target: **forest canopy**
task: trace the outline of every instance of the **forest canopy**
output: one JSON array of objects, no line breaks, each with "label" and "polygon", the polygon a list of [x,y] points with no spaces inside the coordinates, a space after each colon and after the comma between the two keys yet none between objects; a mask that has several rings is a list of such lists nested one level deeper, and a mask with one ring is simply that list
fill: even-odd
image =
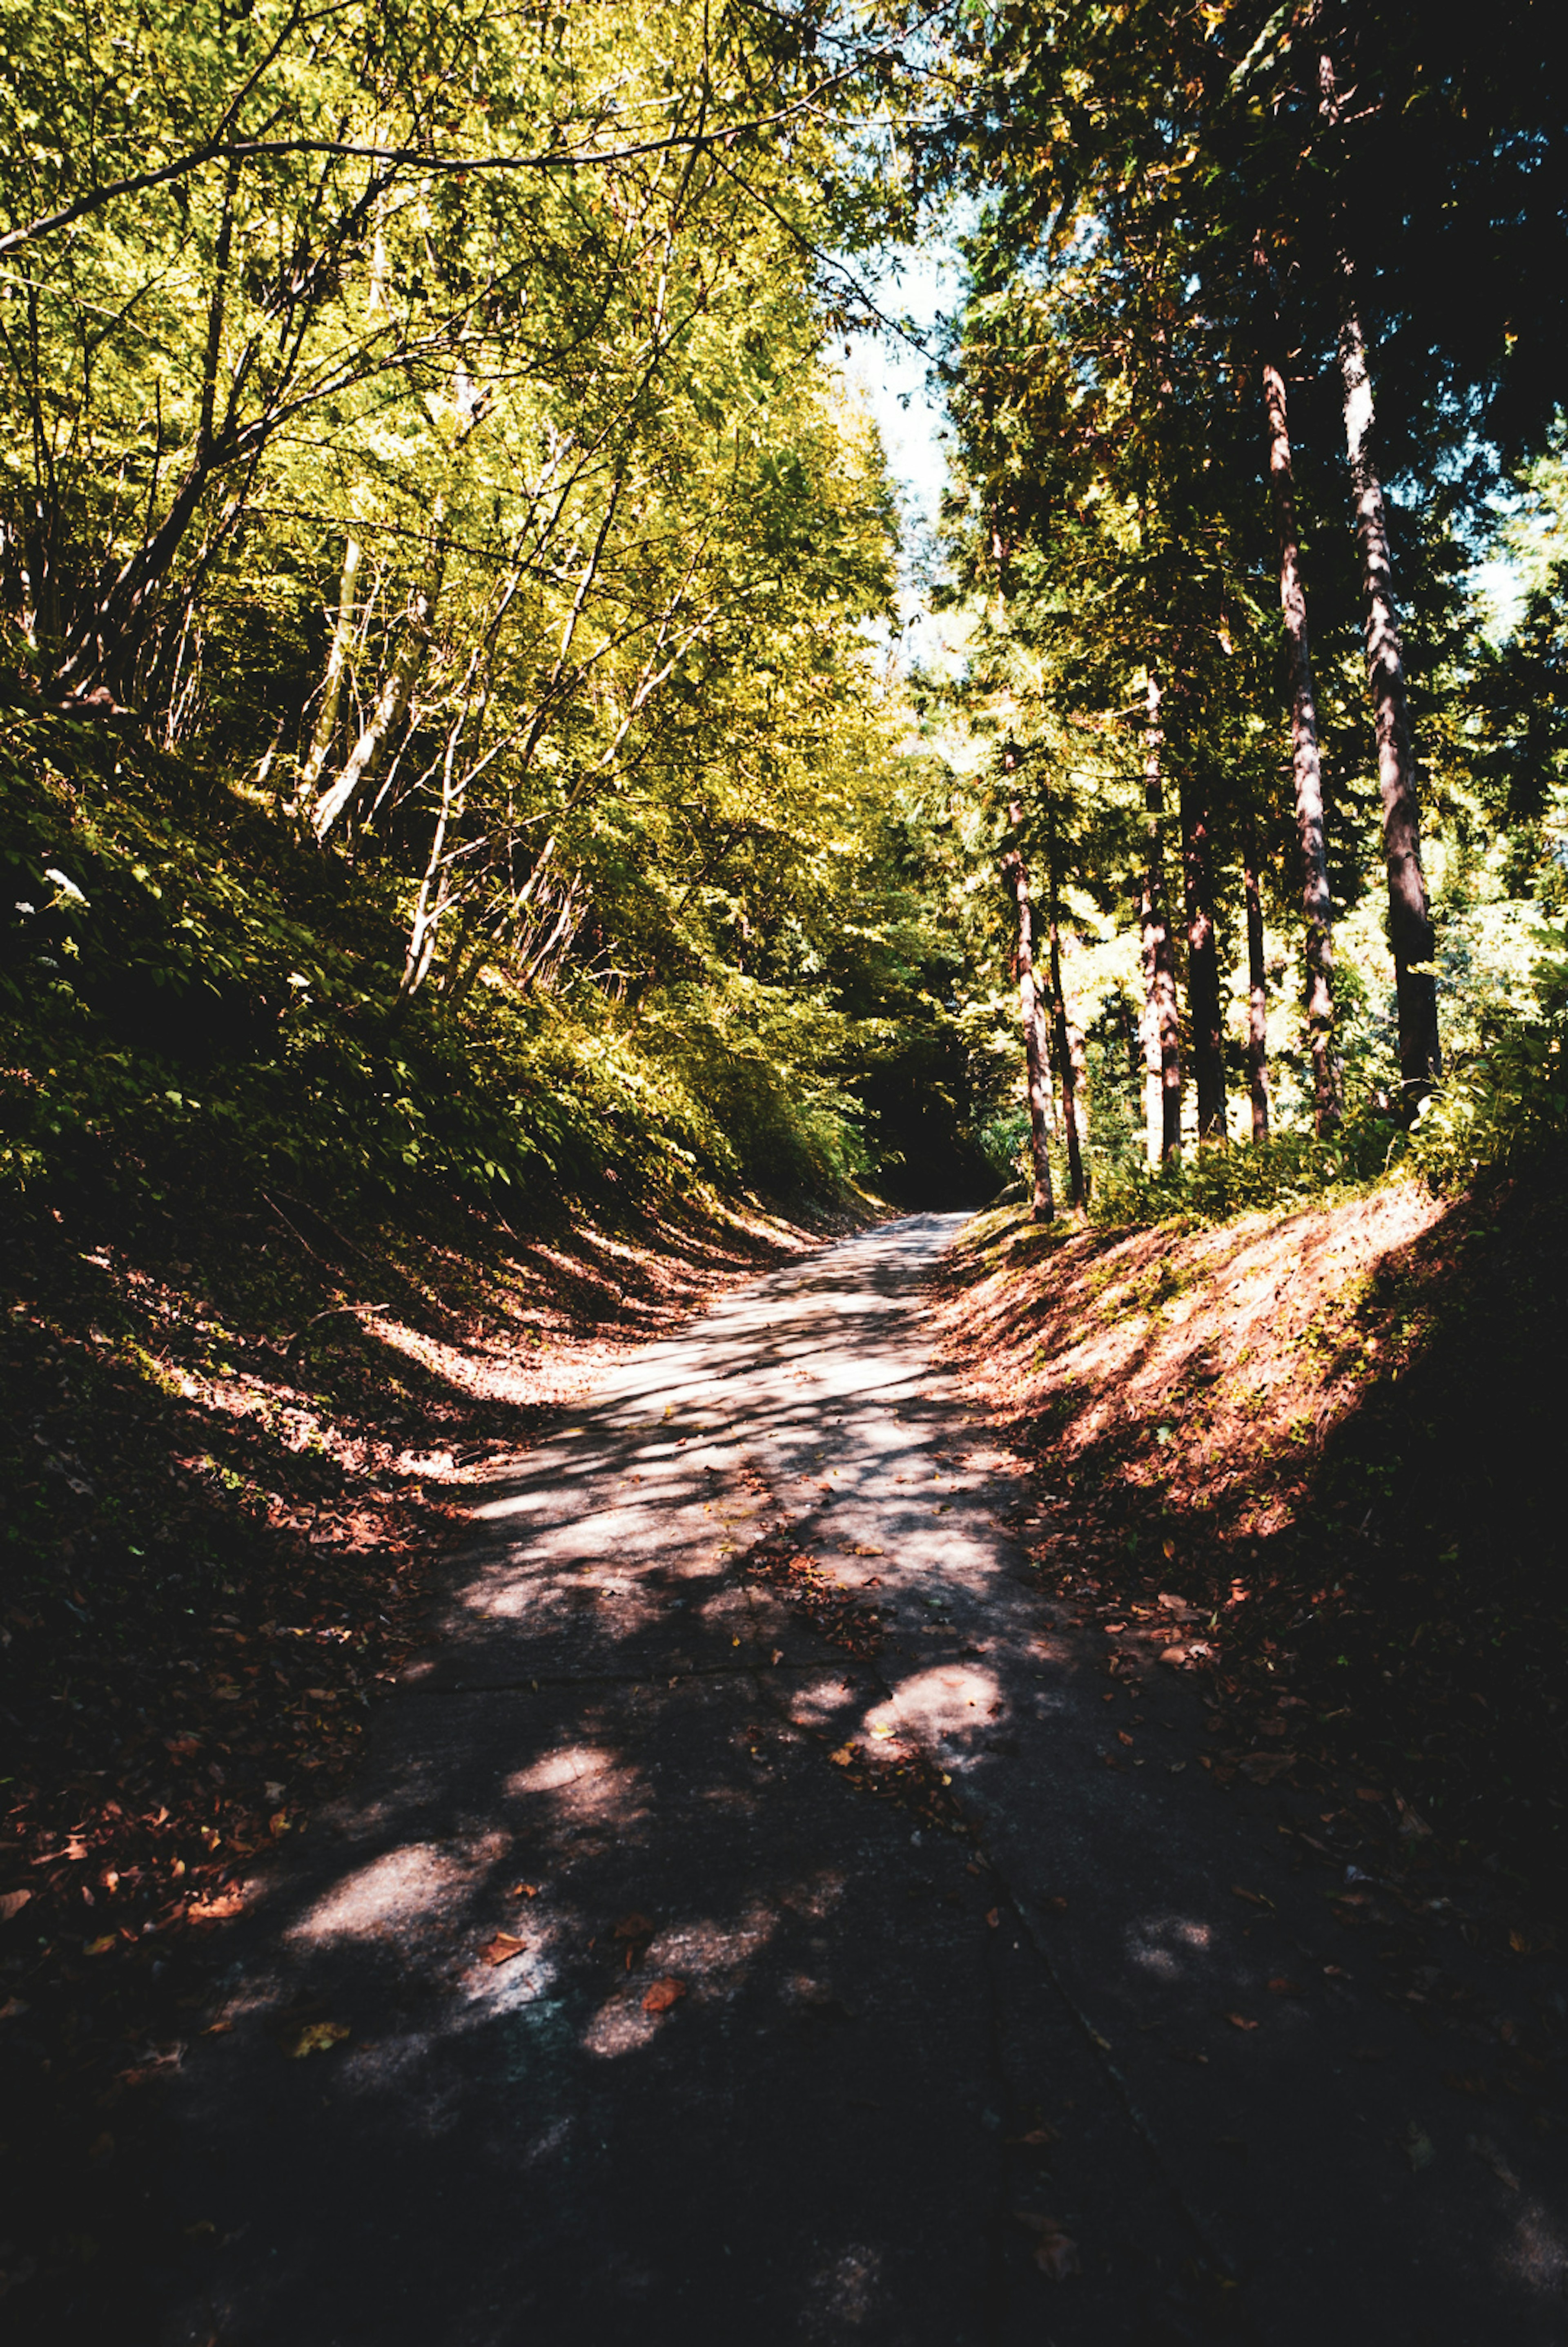
[{"label": "forest canopy", "polygon": [[[1170,1188],[1333,1178],[1410,1148],[1448,1175],[1559,1129],[1563,892],[1563,78],[1523,0],[1471,26],[1332,5],[719,6],[287,5],[38,8],[1,0],[0,602],[5,680],[11,1180],[37,1190],[111,1133],[156,1157],[203,1149],[381,1194],[417,1178],[486,1194],[631,1175],[823,1192],[860,1173],[911,1200],[978,1198],[1026,1159],[1036,1195],[1146,1213]],[[911,576],[878,428],[842,364],[844,337],[897,331],[898,276],[940,232],[960,237],[963,283],[933,374],[950,418],[950,486],[937,562],[943,648],[911,664],[895,651]]]}]

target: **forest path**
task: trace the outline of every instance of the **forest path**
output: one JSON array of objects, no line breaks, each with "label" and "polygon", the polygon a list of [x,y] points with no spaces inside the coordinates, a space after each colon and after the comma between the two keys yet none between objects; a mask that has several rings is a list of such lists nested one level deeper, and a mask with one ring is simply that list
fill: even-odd
[{"label": "forest path", "polygon": [[[199,2037],[172,2093],[158,2236],[178,2245],[148,2277],[148,2335],[183,2347],[473,2347],[860,2341],[932,2347],[1246,2338],[1278,2346],[1562,2337],[1560,2219],[1464,2144],[1478,2120],[1439,2080],[1454,2057],[1355,1979],[1349,1933],[1272,1828],[1265,1796],[1221,1797],[1195,1763],[1202,1719],[1196,1683],[1143,1653],[1108,1676],[1104,1632],[1074,1627],[1048,1599],[1003,1521],[1021,1490],[950,1393],[922,1339],[922,1277],[958,1219],[921,1215],[861,1234],[757,1281],[671,1341],[651,1346],[488,1490],[450,1578],[442,1630],[373,1720],[359,1780],[273,1872],[230,1941],[222,2034]],[[799,1551],[885,1612],[881,1638],[830,1644],[786,1571]],[[939,1812],[955,1796],[968,1831],[948,1831]]]}]

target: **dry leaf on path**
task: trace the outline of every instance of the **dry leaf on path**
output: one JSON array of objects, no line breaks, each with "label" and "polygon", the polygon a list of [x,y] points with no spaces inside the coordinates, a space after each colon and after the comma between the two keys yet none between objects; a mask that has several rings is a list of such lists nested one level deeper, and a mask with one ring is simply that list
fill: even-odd
[{"label": "dry leaf on path", "polygon": [[615,1939],[632,1942],[651,1940],[656,1935],[656,1925],[645,1914],[634,1911],[616,1922],[612,1929]]},{"label": "dry leaf on path", "polygon": [[1488,2098],[1492,2090],[1490,2081],[1486,2074],[1481,2072],[1461,2073],[1451,2071],[1442,2074],[1442,2082],[1452,2091],[1478,2098]]},{"label": "dry leaf on path", "polygon": [[653,1983],[642,2000],[643,2010],[651,2014],[660,2014],[667,2012],[687,1994],[686,1983],[675,1977],[667,1975]]},{"label": "dry leaf on path", "polygon": [[20,1889],[0,1894],[0,1922],[9,1922],[28,1903],[33,1895],[30,1889]]},{"label": "dry leaf on path", "polygon": [[1257,2022],[1235,2012],[1226,2013],[1225,2017],[1231,2025],[1243,2032],[1255,2031],[1259,2025]]},{"label": "dry leaf on path", "polygon": [[484,1960],[493,1967],[498,1967],[511,1961],[524,1952],[528,1944],[526,1940],[501,1930],[485,1945],[481,1952]]},{"label": "dry leaf on path", "polygon": [[1471,2135],[1466,2137],[1467,2148],[1485,2164],[1509,2190],[1515,2191],[1521,2189],[1519,2178],[1507,2165],[1495,2144],[1487,2137]]},{"label": "dry leaf on path", "polygon": [[1076,2241],[1067,2235],[1055,2219],[1032,2211],[1018,2210],[1013,2212],[1020,2222],[1037,2236],[1033,2260],[1041,2270],[1053,2280],[1060,2280],[1082,2271]]},{"label": "dry leaf on path", "polygon": [[187,1920],[197,1922],[229,1920],[244,1911],[246,1902],[243,1894],[235,1889],[197,1897],[187,1909]]},{"label": "dry leaf on path", "polygon": [[305,2025],[287,2049],[291,2058],[304,2058],[311,2055],[330,2051],[351,2034],[350,2025],[332,2022],[320,2022]]}]

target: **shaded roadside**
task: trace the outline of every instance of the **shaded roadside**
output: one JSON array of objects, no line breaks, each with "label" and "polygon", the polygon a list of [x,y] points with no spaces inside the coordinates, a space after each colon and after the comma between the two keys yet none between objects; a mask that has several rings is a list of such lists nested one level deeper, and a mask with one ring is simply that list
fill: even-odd
[{"label": "shaded roadside", "polygon": [[449,1573],[437,1638],[409,1663],[344,1796],[258,1884],[249,1914],[214,1932],[220,1971],[169,2078],[160,2154],[141,2177],[143,2249],[125,2300],[144,2336],[165,2342],[506,2341],[516,2337],[864,2339],[906,2346],[1235,2338],[1307,2342],[1556,2338],[1563,2274],[1560,2145],[1524,2106],[1479,2114],[1444,2075],[1473,2058],[1480,2001],[1502,2020],[1498,1962],[1426,1913],[1467,2009],[1390,1994],[1372,1955],[1420,1902],[1384,1879],[1325,1883],[1288,1788],[1213,1784],[1202,1767],[1208,1675],[1160,1661],[1152,1621],[1101,1622],[1041,1587],[1031,1487],[936,1370],[925,1341],[924,1277],[953,1226],[924,1217],[847,1243],[754,1283],[681,1337],[650,1347],[521,1460],[494,1469]]},{"label": "shaded roadside", "polygon": [[137,2224],[125,2199],[146,2125],[141,2107],[168,2069],[206,1985],[211,1933],[243,1903],[239,1884],[300,1831],[356,1762],[373,1706],[422,1636],[432,1571],[485,1462],[514,1455],[605,1367],[762,1266],[816,1243],[811,1231],[761,1214],[610,1214],[525,1235],[462,1212],[427,1235],[356,1224],[281,1191],[127,1204],[111,1190],[7,1219],[8,1314],[0,1354],[5,1541],[0,1559],[0,2078],[6,2115],[0,2137],[7,2319],[49,2336],[61,2293],[87,2287],[111,2307]]},{"label": "shaded roadside", "polygon": [[1405,1868],[1478,1868],[1494,1943],[1544,1947],[1564,1928],[1568,1809],[1568,1599],[1557,1468],[1568,1389],[1561,1331],[1568,1306],[1568,1237],[1560,1196],[1519,1185],[1448,1204],[1413,1185],[1385,1188],[1342,1205],[1193,1231],[1034,1233],[1015,1215],[977,1222],[944,1273],[942,1322],[968,1390],[1044,1486],[1033,1554],[1051,1588],[1105,1617],[1172,1591],[1196,1606],[1217,1663],[1215,1774],[1296,1785],[1336,1804],[1333,1838],[1352,1850],[1369,1840]]}]

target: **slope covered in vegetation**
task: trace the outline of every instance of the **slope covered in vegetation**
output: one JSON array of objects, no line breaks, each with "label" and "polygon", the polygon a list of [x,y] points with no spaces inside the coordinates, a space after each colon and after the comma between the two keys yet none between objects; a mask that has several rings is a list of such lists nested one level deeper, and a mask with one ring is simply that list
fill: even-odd
[{"label": "slope covered in vegetation", "polygon": [[1212,1708],[1212,1773],[1320,1796],[1324,1826],[1350,1856],[1369,1836],[1395,1865],[1488,1866],[1526,1943],[1562,1922],[1568,1620],[1556,1481],[1563,1387],[1559,1334],[1568,1293],[1560,1183],[1535,1179],[1451,1202],[1412,1182],[1384,1183],[1325,1204],[1201,1224],[1043,1234],[1013,1209],[972,1222],[952,1259],[941,1319],[972,1395],[1030,1463],[1038,1492],[1033,1553],[1045,1584],[1115,1632],[1135,1619],[1167,1621],[1173,1647],[1195,1641]]}]

